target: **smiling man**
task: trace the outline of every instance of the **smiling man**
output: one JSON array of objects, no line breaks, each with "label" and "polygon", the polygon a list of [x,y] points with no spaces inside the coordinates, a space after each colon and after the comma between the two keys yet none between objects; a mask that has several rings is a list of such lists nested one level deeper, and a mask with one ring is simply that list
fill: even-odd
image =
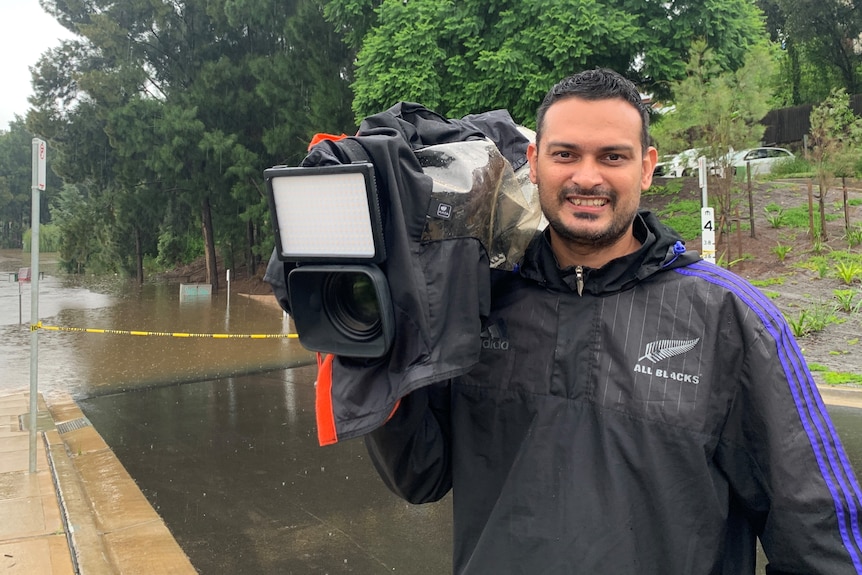
[{"label": "smiling man", "polygon": [[538,185],[541,207],[550,224],[551,244],[561,266],[579,264],[598,268],[613,259],[635,251],[639,245],[632,235],[632,226],[639,207],[640,193],[649,188],[658,153],[643,136],[643,127],[649,118],[633,103],[621,98],[590,100],[570,95],[577,92],[575,83],[569,96],[540,109],[536,143],[529,146],[527,153],[531,168],[531,180]]},{"label": "smiling man", "polygon": [[526,152],[549,227],[534,238],[516,272],[493,271],[491,312],[484,326],[480,363],[464,376],[409,392],[386,424],[367,435],[368,450],[384,482],[397,494],[415,504],[439,499],[453,490],[455,574],[630,575],[753,575],[758,537],[769,560],[768,574],[862,574],[859,486],[799,349],[783,317],[769,299],[733,273],[702,260],[652,214],[638,210],[640,194],[650,186],[657,153],[649,145],[648,114],[634,85],[613,71],[591,69],[561,81],[547,95],[537,113],[537,139]]}]

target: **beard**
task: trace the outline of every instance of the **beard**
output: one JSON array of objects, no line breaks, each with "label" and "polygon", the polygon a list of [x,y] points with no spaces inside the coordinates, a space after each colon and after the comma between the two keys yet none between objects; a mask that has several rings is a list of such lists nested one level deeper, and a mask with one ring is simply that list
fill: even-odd
[{"label": "beard", "polygon": [[[587,190],[575,185],[568,186],[561,189],[551,201],[557,204],[549,206],[543,198],[541,182],[538,182],[540,201],[543,212],[553,230],[563,239],[572,243],[597,249],[607,248],[615,244],[627,234],[637,214],[637,205],[632,210],[619,203],[619,197],[616,191],[609,188],[597,187]],[[606,199],[611,209],[612,219],[610,223],[602,229],[598,229],[564,223],[560,215],[560,207],[570,205],[567,198],[572,195]],[[574,217],[587,223],[599,219],[597,215],[586,213],[576,213]]]}]

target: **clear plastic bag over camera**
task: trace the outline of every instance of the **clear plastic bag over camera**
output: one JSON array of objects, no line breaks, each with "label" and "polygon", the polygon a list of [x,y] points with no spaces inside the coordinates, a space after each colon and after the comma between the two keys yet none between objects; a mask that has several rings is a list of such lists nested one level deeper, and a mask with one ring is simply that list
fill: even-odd
[{"label": "clear plastic bag over camera", "polygon": [[545,223],[540,207],[536,186],[529,180],[529,164],[524,164],[516,173],[491,140],[471,140],[429,146],[415,152],[425,174],[433,180],[432,199],[422,237],[423,242],[466,237],[476,238],[483,244],[493,268],[511,270],[520,260],[529,241]]}]

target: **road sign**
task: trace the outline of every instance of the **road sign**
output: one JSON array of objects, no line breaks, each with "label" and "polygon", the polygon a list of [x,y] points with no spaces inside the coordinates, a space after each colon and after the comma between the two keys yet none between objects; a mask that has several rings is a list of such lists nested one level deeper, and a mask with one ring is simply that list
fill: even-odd
[{"label": "road sign", "polygon": [[44,191],[46,187],[46,142],[38,138],[34,138],[32,141],[34,157],[37,162],[37,178],[36,185],[40,191]]}]

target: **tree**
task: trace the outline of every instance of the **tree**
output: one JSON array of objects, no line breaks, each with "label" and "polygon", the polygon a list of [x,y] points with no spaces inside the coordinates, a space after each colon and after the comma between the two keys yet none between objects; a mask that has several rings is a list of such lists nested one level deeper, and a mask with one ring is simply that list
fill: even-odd
[{"label": "tree", "polygon": [[378,112],[401,100],[414,100],[450,117],[506,107],[517,121],[532,124],[536,107],[547,90],[559,79],[577,71],[598,66],[614,68],[660,98],[670,96],[669,83],[685,76],[684,66],[692,40],[701,36],[714,51],[717,64],[730,71],[741,66],[748,48],[765,37],[758,9],[748,0],[720,2],[648,2],[629,0],[622,3],[599,0],[562,0],[549,9],[543,0],[502,0],[491,3],[474,0],[383,0],[330,0],[326,15],[345,30],[355,44],[362,37],[355,74],[353,111],[358,118]]},{"label": "tree", "polygon": [[29,226],[29,217],[31,201],[32,172],[31,163],[31,144],[32,136],[25,128],[21,119],[16,117],[9,125],[9,131],[0,131],[0,248],[21,248],[24,230]]},{"label": "tree", "polygon": [[787,97],[783,104],[790,105],[819,102],[826,98],[832,88],[844,87],[849,93],[856,93],[862,90],[862,13],[862,1],[853,0],[756,0],[766,14],[766,26],[773,40],[780,43],[785,53],[784,76]]},{"label": "tree", "polygon": [[765,42],[752,47],[744,65],[734,72],[723,71],[705,42],[697,41],[693,45],[685,79],[672,84],[675,100],[675,110],[662,118],[653,129],[653,136],[661,147],[669,149],[700,148],[714,172],[724,176],[717,179],[711,189],[718,189],[717,198],[719,221],[727,225],[733,200],[733,180],[732,151],[752,146],[759,142],[765,128],[760,122],[768,111],[774,84],[774,58]]},{"label": "tree", "polygon": [[[831,178],[837,175],[844,176],[853,174],[853,166],[859,158],[862,145],[862,118],[856,117],[850,108],[848,94],[842,89],[835,89],[825,101],[812,109],[810,117],[811,156],[816,168],[819,190],[820,239],[827,240],[825,212],[825,202]],[[845,198],[844,211],[848,209]]]},{"label": "tree", "polygon": [[[167,0],[96,0],[86,3],[45,0],[47,6],[63,24],[81,37],[43,58],[34,75],[36,94],[30,121],[67,149],[70,158],[76,149],[89,149],[108,138],[107,152],[91,156],[104,159],[105,170],[97,176],[91,159],[83,163],[88,167],[67,166],[68,182],[86,183],[89,196],[110,195],[113,227],[121,260],[141,278],[142,257],[174,243],[157,238],[184,238],[191,232],[199,235],[206,254],[208,281],[217,289],[216,251],[222,249],[228,261],[241,246],[251,267],[274,243],[266,234],[269,219],[262,178],[264,168],[303,156],[312,133],[319,131],[339,132],[354,129],[350,107],[349,72],[353,54],[323,17],[322,0],[186,0],[180,3]],[[73,124],[86,118],[87,126],[98,126],[103,133],[84,143],[72,137],[83,130]],[[179,215],[184,208],[196,216]]]}]

